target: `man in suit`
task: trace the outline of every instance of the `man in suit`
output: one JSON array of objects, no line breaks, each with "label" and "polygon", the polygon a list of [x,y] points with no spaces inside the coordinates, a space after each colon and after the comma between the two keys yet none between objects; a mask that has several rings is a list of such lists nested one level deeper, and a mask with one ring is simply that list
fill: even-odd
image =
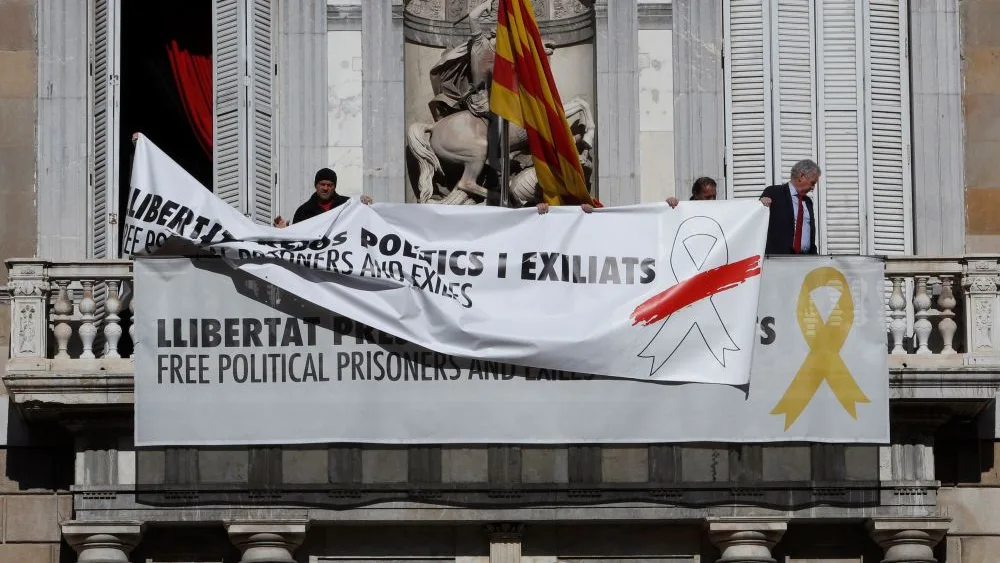
[{"label": "man in suit", "polygon": [[808,159],[797,162],[791,169],[789,183],[766,187],[761,196],[762,203],[770,208],[770,214],[765,253],[769,255],[810,254],[817,254],[816,219],[813,202],[808,195],[816,186],[821,175],[820,167],[813,161]]}]

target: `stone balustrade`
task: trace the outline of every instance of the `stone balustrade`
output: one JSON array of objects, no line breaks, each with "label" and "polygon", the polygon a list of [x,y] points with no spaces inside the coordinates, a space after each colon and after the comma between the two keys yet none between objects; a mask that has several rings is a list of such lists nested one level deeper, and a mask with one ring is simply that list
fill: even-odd
[{"label": "stone balustrade", "polygon": [[893,257],[886,262],[888,344],[891,363],[898,365],[916,365],[927,361],[960,365],[1000,364],[1000,291],[1000,259],[996,256],[967,256],[959,258]]},{"label": "stone balustrade", "polygon": [[76,262],[49,262],[31,259],[8,260],[11,328],[10,358],[35,358],[61,360],[115,360],[130,356],[135,334],[130,324],[123,321],[123,315],[127,309],[129,319],[133,311],[131,298],[132,262],[125,260],[96,260]]},{"label": "stone balustrade", "polygon": [[[132,262],[123,260],[98,260],[74,262],[51,262],[35,259],[14,259],[7,262],[9,273],[8,288],[12,333],[9,358],[106,361],[130,357],[136,339],[130,317],[134,311],[131,298]],[[1000,256],[976,256],[936,258],[918,257],[891,257],[886,264],[886,311],[888,353],[896,366],[904,358],[907,365],[917,365],[923,357],[956,365],[1000,364]]]}]

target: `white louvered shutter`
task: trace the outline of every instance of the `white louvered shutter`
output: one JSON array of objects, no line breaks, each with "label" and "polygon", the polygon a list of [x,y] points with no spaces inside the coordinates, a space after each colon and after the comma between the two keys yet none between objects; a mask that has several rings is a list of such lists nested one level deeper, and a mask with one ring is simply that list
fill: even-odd
[{"label": "white louvered shutter", "polygon": [[273,131],[273,95],[274,73],[273,25],[274,19],[271,0],[249,0],[249,30],[250,62],[249,66],[250,104],[248,115],[250,122],[248,127],[250,156],[252,162],[250,183],[252,187],[250,211],[255,221],[268,225],[272,222],[275,178],[272,155],[276,154]]},{"label": "white louvered shutter", "polygon": [[757,198],[772,176],[771,128],[770,111],[771,102],[770,81],[770,45],[768,40],[770,25],[769,5],[758,0],[724,0],[725,67],[726,157],[727,181],[730,198]]},{"label": "white louvered shutter", "polygon": [[213,175],[214,193],[228,204],[246,213],[248,208],[247,153],[244,149],[247,132],[247,123],[244,117],[247,105],[245,84],[246,52],[245,0],[214,0],[213,51],[214,60],[213,71],[214,104]]},{"label": "white louvered shutter", "polygon": [[815,58],[813,0],[778,0],[772,5],[774,25],[771,36],[772,81],[773,133],[774,144],[773,157],[774,162],[771,183],[776,184],[787,181],[792,166],[801,159],[817,159],[815,125],[816,110],[814,62]]},{"label": "white louvered shutter", "polygon": [[119,37],[120,25],[120,0],[91,0],[90,53],[90,78],[92,91],[93,109],[90,126],[92,147],[92,161],[90,165],[89,207],[91,212],[88,246],[89,257],[101,259],[119,257],[117,223],[119,180],[120,97],[119,93],[120,75]]},{"label": "white louvered shutter", "polygon": [[864,69],[862,0],[824,0],[816,5],[817,37],[817,93],[818,161],[824,173],[818,189],[820,228],[824,236],[820,236],[821,252],[832,254],[858,254],[867,252],[867,231],[864,227],[867,196],[864,147],[864,90],[862,76]]},{"label": "white louvered shutter", "polygon": [[876,254],[903,254],[912,252],[911,201],[909,78],[906,0],[866,0],[866,23],[866,144],[870,162],[867,173],[869,221],[867,227],[871,242],[870,251]]},{"label": "white louvered shutter", "polygon": [[216,195],[256,221],[269,224],[271,220],[274,182],[273,157],[273,15],[271,0],[214,0],[214,29],[213,33],[215,108],[214,159],[214,187]]}]

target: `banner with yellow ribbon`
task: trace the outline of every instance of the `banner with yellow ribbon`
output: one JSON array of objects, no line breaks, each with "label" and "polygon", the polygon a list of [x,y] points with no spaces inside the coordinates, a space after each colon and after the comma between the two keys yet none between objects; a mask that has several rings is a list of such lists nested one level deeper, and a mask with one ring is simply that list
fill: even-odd
[{"label": "banner with yellow ribbon", "polygon": [[[843,273],[835,268],[824,266],[810,271],[805,277],[800,290],[796,310],[798,324],[809,350],[808,355],[798,370],[791,384],[771,412],[775,415],[784,414],[786,431],[797,420],[824,382],[828,384],[835,397],[852,418],[857,419],[857,404],[871,402],[860,387],[840,356],[854,322],[854,302],[850,287]],[[812,292],[819,288],[832,288],[839,296],[825,321],[817,308]]]},{"label": "banner with yellow ribbon", "polygon": [[[185,258],[136,260],[137,333],[147,350],[137,363],[137,427],[147,445],[196,445],[347,442],[389,444],[647,444],[678,442],[807,442],[886,444],[889,438],[889,387],[884,304],[884,262],[873,257],[769,257],[760,264],[760,301],[740,305],[757,307],[756,327],[740,317],[731,294],[719,291],[703,301],[678,305],[669,318],[651,326],[658,339],[637,339],[632,355],[646,345],[643,369],[687,360],[686,369],[704,372],[735,360],[734,345],[717,338],[718,350],[708,344],[712,334],[732,334],[740,353],[753,352],[749,385],[673,384],[514,365],[429,351],[342,315],[331,315],[319,307],[217,261]],[[736,262],[699,260],[693,250],[717,243],[714,229],[699,219],[679,232],[688,243],[665,268],[699,292],[707,291],[702,272],[722,271]],[[245,406],[267,400],[272,416],[262,425],[259,413]],[[671,339],[657,326],[680,321],[682,338]],[[229,331],[263,325],[262,344],[242,342],[257,333]],[[285,343],[267,341],[267,327],[278,327]],[[191,364],[208,353],[218,360]],[[287,327],[303,326],[289,339]],[[623,317],[635,307],[622,307]]]},{"label": "banner with yellow ribbon", "polygon": [[761,315],[766,302],[773,315],[774,336],[755,349],[750,388],[750,398],[768,401],[768,413],[781,427],[785,436],[801,436],[807,439],[824,432],[817,429],[827,426],[844,431],[851,428],[888,435],[888,374],[884,302],[884,263],[881,259],[861,257],[783,257],[767,259],[765,266],[761,297]]}]

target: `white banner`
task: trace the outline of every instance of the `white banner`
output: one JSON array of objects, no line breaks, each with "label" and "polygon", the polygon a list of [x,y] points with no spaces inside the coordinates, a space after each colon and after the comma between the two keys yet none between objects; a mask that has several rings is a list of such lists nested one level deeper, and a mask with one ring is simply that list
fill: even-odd
[{"label": "white banner", "polygon": [[748,382],[768,213],[757,201],[687,202],[673,210],[665,204],[600,209],[588,215],[576,207],[555,208],[544,216],[531,209],[514,210],[474,206],[379,204],[369,207],[353,201],[284,230],[255,224],[209,192],[142,136],[137,143],[123,245],[125,254],[152,254],[173,236],[222,257],[229,266],[329,310],[440,353],[621,378],[742,385]]},{"label": "white banner", "polygon": [[137,336],[136,369],[136,444],[140,446],[316,443],[335,442],[402,444],[445,443],[617,443],[798,441],[884,443],[888,441],[888,385],[882,261],[870,258],[788,257],[765,261],[751,381],[748,387],[668,383],[602,378],[573,372],[508,365],[481,359],[462,359],[420,348],[304,301],[213,259],[139,259],[135,263]]}]

